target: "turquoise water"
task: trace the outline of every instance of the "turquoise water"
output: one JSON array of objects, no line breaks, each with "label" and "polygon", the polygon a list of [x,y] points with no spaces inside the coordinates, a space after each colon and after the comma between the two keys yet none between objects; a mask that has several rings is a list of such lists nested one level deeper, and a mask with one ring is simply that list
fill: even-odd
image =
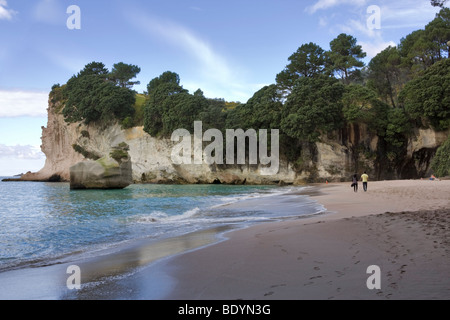
[{"label": "turquoise water", "polygon": [[56,183],[0,182],[0,272],[12,269],[49,265],[66,262],[79,257],[92,257],[102,250],[123,246],[137,240],[147,239],[156,241],[218,226],[229,225],[243,226],[254,223],[276,219],[283,217],[319,213],[322,208],[308,197],[295,194],[300,188],[281,188],[262,186],[186,185],[133,185],[123,190],[105,190],[71,191],[67,183]]}]

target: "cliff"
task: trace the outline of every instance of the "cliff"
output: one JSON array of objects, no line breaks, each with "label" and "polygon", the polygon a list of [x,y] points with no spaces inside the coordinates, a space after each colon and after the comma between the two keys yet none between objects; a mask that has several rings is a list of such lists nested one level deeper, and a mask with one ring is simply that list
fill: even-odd
[{"label": "cliff", "polygon": [[430,174],[430,163],[437,149],[446,139],[450,132],[436,132],[430,129],[417,129],[409,140],[405,159],[395,167],[390,167],[381,150],[379,137],[372,133],[363,125],[350,125],[341,130],[323,135],[318,143],[301,145],[302,163],[291,163],[281,157],[279,173],[271,176],[261,175],[261,167],[257,165],[235,165],[231,166],[215,165],[174,165],[171,159],[171,154],[174,143],[167,139],[159,139],[152,137],[145,132],[143,127],[139,127],[123,130],[118,123],[105,127],[99,125],[67,124],[60,112],[61,106],[50,101],[48,111],[48,126],[43,128],[41,149],[46,156],[45,168],[36,173],[28,173],[21,178],[26,181],[70,181],[70,167],[89,158],[100,158],[110,153],[111,148],[122,143],[128,144],[133,170],[133,182],[138,183],[161,183],[192,184],[204,183],[245,184],[302,184],[308,182],[347,181],[354,172],[366,171],[373,177],[379,179],[415,178],[425,177]]}]

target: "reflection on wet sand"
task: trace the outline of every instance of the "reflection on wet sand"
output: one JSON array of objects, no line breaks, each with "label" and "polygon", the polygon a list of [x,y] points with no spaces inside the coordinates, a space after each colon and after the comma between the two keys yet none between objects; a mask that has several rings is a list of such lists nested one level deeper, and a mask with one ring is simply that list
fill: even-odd
[{"label": "reflection on wet sand", "polygon": [[[223,226],[216,228],[197,232],[178,237],[166,239],[158,242],[152,242],[150,243],[143,241],[119,252],[104,255],[87,261],[83,261],[78,264],[81,270],[81,280],[82,286],[81,290],[67,290],[61,299],[132,299],[134,295],[130,292],[126,293],[127,288],[120,288],[120,279],[127,277],[127,284],[134,273],[156,261],[161,259],[213,244],[218,241],[218,235],[233,229],[233,226]],[[155,288],[146,288],[146,290],[163,290],[155,283]],[[65,275],[64,282],[71,275]]]}]

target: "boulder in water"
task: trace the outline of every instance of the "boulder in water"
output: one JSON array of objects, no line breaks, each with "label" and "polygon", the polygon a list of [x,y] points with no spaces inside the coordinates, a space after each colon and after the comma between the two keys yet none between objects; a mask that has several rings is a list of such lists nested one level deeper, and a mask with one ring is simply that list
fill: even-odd
[{"label": "boulder in water", "polygon": [[81,162],[75,165],[70,168],[70,188],[74,190],[79,189],[122,189],[127,187],[133,183],[132,174],[132,163],[126,148],[117,147],[108,155],[96,161],[91,161]]}]

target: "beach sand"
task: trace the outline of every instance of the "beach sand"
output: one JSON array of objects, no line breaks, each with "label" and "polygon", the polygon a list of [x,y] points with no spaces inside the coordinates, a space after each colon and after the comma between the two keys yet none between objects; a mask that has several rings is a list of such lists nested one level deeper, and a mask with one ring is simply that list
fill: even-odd
[{"label": "beach sand", "polygon": [[[164,270],[165,276],[171,279],[172,285],[170,292],[163,298],[169,300],[285,300],[312,299],[316,300],[337,299],[341,300],[356,299],[450,299],[450,181],[385,181],[369,183],[369,191],[354,193],[349,183],[332,184],[315,187],[312,197],[328,209],[326,214],[310,218],[268,223],[228,233],[228,240],[208,247],[174,257],[157,266],[159,271]],[[367,283],[372,274],[367,272],[370,266],[378,266],[381,271],[381,289],[369,289]],[[156,270],[149,268],[146,272],[150,274]]]}]

